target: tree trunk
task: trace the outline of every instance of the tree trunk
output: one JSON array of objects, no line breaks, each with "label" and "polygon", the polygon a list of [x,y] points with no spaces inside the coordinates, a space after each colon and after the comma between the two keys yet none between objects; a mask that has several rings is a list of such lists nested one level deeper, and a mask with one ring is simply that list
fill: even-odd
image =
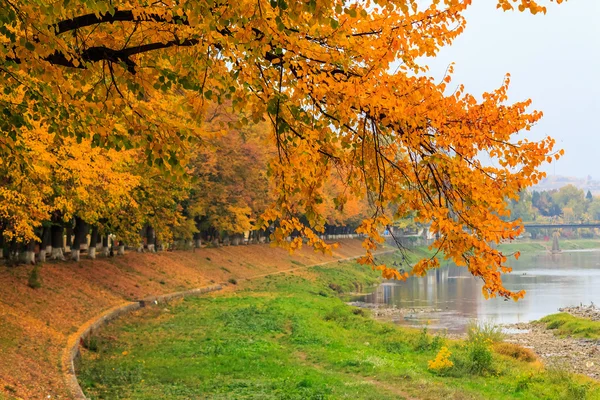
[{"label": "tree trunk", "polygon": [[200,248],[201,246],[202,241],[201,240],[201,234],[202,233],[198,232],[193,235],[193,246],[196,248]]},{"label": "tree trunk", "polygon": [[22,259],[25,264],[35,265],[35,249],[36,243],[34,240],[30,240],[24,248]]},{"label": "tree trunk", "polygon": [[110,255],[109,240],[109,235],[105,235],[102,239],[103,252],[104,256],[108,257]]},{"label": "tree trunk", "polygon": [[5,242],[2,229],[1,231],[0,229],[0,259],[4,259],[5,257]]},{"label": "tree trunk", "polygon": [[65,260],[64,256],[63,247],[64,246],[63,231],[64,229],[61,223],[54,223],[51,228],[51,244],[52,248],[51,253],[51,260]]},{"label": "tree trunk", "polygon": [[118,244],[118,249],[117,254],[120,255],[124,255],[125,253],[125,245],[123,241],[119,241]]},{"label": "tree trunk", "polygon": [[153,227],[149,225],[148,225],[146,229],[146,238],[147,248],[149,252],[154,253],[156,250],[156,240],[155,231]]},{"label": "tree trunk", "polygon": [[92,228],[90,236],[90,243],[88,249],[88,256],[91,260],[96,258],[96,248],[98,241],[98,230],[97,226],[92,226]]},{"label": "tree trunk", "polygon": [[74,237],[73,243],[71,248],[72,250],[72,259],[76,261],[80,261],[80,255],[81,247],[82,243],[86,242],[87,233],[88,229],[87,223],[80,218],[76,216],[75,221]]},{"label": "tree trunk", "polygon": [[[45,262],[46,260],[46,256],[51,253],[51,247],[50,243],[51,243],[50,227],[44,225],[41,236],[41,240],[39,256],[39,261],[41,262]],[[49,247],[50,251],[47,251]]]},{"label": "tree trunk", "polygon": [[17,244],[15,239],[14,238],[11,242],[7,242],[4,247],[5,247],[4,257],[6,258],[6,261],[9,266],[17,265],[19,261],[18,259],[19,247]]},{"label": "tree trunk", "polygon": [[66,239],[65,252],[69,252],[71,251],[72,243],[72,234],[73,232],[72,223],[70,220],[66,227]]}]

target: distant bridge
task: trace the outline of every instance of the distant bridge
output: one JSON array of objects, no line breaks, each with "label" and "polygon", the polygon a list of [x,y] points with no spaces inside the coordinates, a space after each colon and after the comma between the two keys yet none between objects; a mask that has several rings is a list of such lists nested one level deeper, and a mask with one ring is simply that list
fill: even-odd
[{"label": "distant bridge", "polygon": [[525,223],[524,226],[525,229],[532,228],[571,228],[575,229],[580,228],[600,228],[600,222],[593,222],[595,223],[572,224],[535,224]]}]

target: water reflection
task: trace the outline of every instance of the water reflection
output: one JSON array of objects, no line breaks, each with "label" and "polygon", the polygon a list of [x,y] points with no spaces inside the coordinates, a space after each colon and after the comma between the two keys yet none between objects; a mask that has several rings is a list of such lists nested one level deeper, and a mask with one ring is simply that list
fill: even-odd
[{"label": "water reflection", "polygon": [[450,265],[434,271],[424,278],[411,278],[405,282],[383,282],[372,294],[365,296],[359,300],[374,303],[393,304],[401,308],[415,308],[430,307],[442,310],[434,313],[411,313],[398,323],[420,326],[429,321],[431,329],[447,329],[453,332],[464,331],[465,326],[470,319],[489,320],[499,323],[511,323],[531,321],[555,312],[561,307],[592,302],[600,305],[600,251],[572,251],[554,255],[547,253],[524,255],[518,260],[512,261],[513,273],[504,277],[505,286],[512,290],[524,289],[527,293],[524,299],[517,302],[497,298],[488,300],[484,299],[481,292],[482,282],[470,275],[467,269]]}]

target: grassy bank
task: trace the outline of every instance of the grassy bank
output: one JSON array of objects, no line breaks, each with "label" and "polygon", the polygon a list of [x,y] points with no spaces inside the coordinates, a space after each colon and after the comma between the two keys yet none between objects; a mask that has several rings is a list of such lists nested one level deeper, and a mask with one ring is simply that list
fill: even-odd
[{"label": "grassy bank", "polygon": [[579,338],[600,339],[600,322],[584,318],[574,316],[567,313],[558,313],[556,314],[548,315],[540,320],[541,323],[545,324],[546,328],[554,331],[558,336],[569,336]]},{"label": "grassy bank", "polygon": [[230,281],[240,281],[247,278],[335,260],[363,255],[364,251],[360,240],[341,240],[341,246],[333,252],[333,256],[324,255],[306,247],[290,255],[286,249],[272,247],[268,244],[197,249],[193,251],[182,251],[151,253],[128,252],[124,256],[106,257],[78,262],[48,262],[39,266],[41,288],[33,289],[27,285],[33,266],[8,267],[0,264],[0,360],[0,395],[10,399],[67,399],[61,365],[61,358],[69,336],[89,320],[106,310],[132,300]]},{"label": "grassy bank", "polygon": [[[529,253],[547,251],[552,247],[552,241],[517,241],[512,243],[506,243],[499,245],[499,249],[508,254],[516,252]],[[567,240],[559,239],[559,245],[562,250],[570,250],[591,249],[600,248],[600,240],[586,239]]]},{"label": "grassy bank", "polygon": [[[239,291],[201,298],[192,298],[164,307],[147,309],[110,325],[88,343],[89,350],[84,351],[80,382],[91,398],[158,399],[197,398],[225,399],[242,398],[271,399],[437,399],[442,398],[465,399],[563,399],[600,398],[598,386],[584,379],[553,371],[545,372],[538,363],[530,363],[491,353],[484,336],[475,335],[469,342],[451,342],[440,336],[432,337],[425,332],[405,329],[371,319],[366,311],[346,306],[339,296],[378,281],[378,273],[352,263],[346,262],[310,268],[292,274],[272,276],[240,284]],[[428,370],[428,362],[438,355],[437,369]],[[449,359],[444,358],[443,346],[448,347]]]}]

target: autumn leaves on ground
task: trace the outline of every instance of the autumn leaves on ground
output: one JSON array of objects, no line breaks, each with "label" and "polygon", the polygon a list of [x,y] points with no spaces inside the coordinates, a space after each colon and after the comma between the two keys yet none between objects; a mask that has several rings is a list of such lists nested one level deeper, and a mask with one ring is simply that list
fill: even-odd
[{"label": "autumn leaves on ground", "polygon": [[[41,288],[34,290],[27,286],[30,267],[21,266],[15,268],[0,266],[0,381],[0,392],[26,399],[67,397],[60,364],[62,353],[67,343],[67,337],[87,321],[110,307],[149,296],[205,286],[226,281],[231,278],[237,279],[329,261],[335,259],[307,249],[290,256],[287,251],[267,245],[234,246],[217,249],[200,249],[193,251],[152,254],[131,252],[121,257],[84,261],[46,264],[40,269]],[[358,240],[343,240],[343,246],[334,254],[338,259],[361,255],[363,250]]]}]

